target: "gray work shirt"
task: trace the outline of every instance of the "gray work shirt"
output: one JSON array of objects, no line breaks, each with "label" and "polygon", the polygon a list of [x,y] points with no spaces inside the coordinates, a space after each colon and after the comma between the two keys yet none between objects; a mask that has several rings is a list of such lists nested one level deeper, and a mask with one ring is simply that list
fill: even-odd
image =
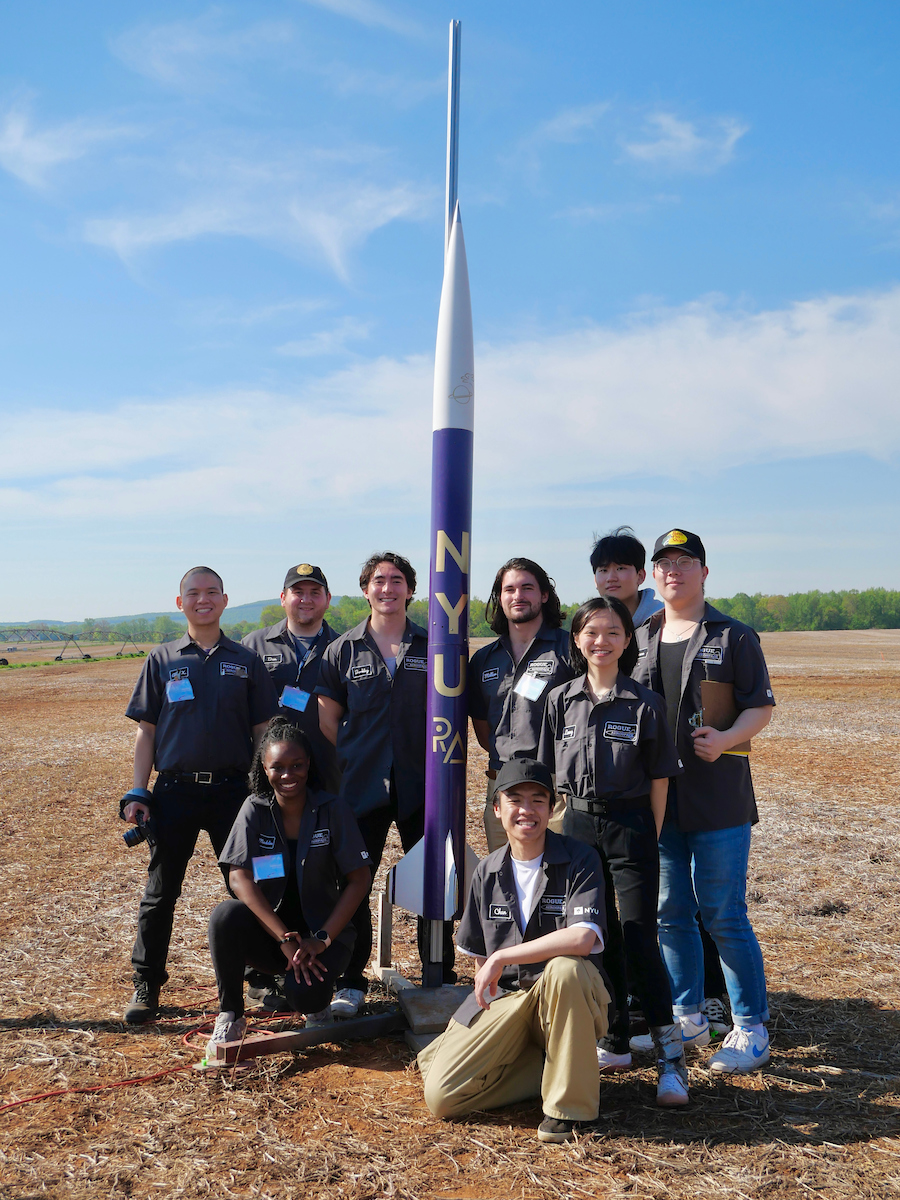
[{"label": "gray work shirt", "polygon": [[[324,620],[319,634],[306,653],[298,657],[297,645],[285,619],[271,626],[249,632],[242,640],[242,644],[255,652],[263,661],[279,698],[279,715],[288,718],[305,733],[310,740],[320,781],[324,791],[337,793],[340,785],[340,775],[335,748],[320,731],[317,702],[314,695],[324,650],[339,636]],[[297,704],[306,704],[303,709],[298,708]]]},{"label": "gray work shirt", "polygon": [[[478,863],[473,874],[466,906],[456,934],[457,944],[471,954],[486,958],[499,949],[520,945],[561,929],[587,922],[598,925],[606,938],[605,886],[601,861],[596,850],[583,842],[547,830],[542,865],[543,879],[539,885],[534,909],[523,934],[518,919],[518,904],[509,844],[488,855]],[[545,961],[510,965],[503,969],[499,983],[505,989],[528,989],[537,981],[546,966]],[[454,1021],[467,1026],[480,1009],[472,994],[454,1015]],[[588,956],[588,961],[601,970],[601,954]]]},{"label": "gray work shirt", "polygon": [[[681,677],[681,694],[674,733],[676,747],[685,769],[674,785],[676,800],[675,812],[678,828],[684,831],[712,831],[758,821],[758,817],[748,757],[724,753],[713,763],[703,762],[694,752],[690,718],[702,710],[700,683],[706,679],[733,684],[736,707],[741,710],[776,704],[758,636],[750,627],[723,614],[707,603],[703,617],[686,646]],[[659,652],[663,613],[657,613],[636,631],[639,657],[632,676],[661,695],[662,691]]]},{"label": "gray work shirt", "polygon": [[209,656],[186,634],[178,640],[154,646],[145,661],[125,713],[136,722],[145,721],[155,725],[154,765],[158,771],[187,772],[231,770],[247,773],[252,759],[252,727],[268,720],[277,710],[277,699],[266,669],[255,653],[222,635],[215,650]]},{"label": "gray work shirt", "polygon": [[[370,859],[355,819],[348,805],[329,793],[308,791],[297,842],[296,873],[302,913],[311,934],[321,929],[332,913],[345,886],[348,873],[363,866],[370,867]],[[286,893],[290,854],[280,809],[276,799],[251,795],[243,803],[218,861],[227,878],[232,867],[254,871],[254,860],[267,859],[266,867],[271,871],[273,856],[281,856],[280,876],[257,879],[257,885],[276,912]],[[333,940],[352,948],[357,933],[351,921]]]},{"label": "gray work shirt", "polygon": [[648,806],[651,780],[682,774],[682,769],[666,719],[664,701],[657,694],[620,672],[613,688],[596,704],[588,691],[586,674],[553,690],[546,701],[538,758],[556,775],[557,789],[578,800],[606,800],[611,807],[644,797]]},{"label": "gray work shirt", "polygon": [[427,631],[408,620],[396,659],[396,670],[392,677],[370,632],[368,618],[330,643],[323,655],[316,692],[338,703],[345,711],[339,727],[337,742],[338,763],[342,772],[340,795],[359,816],[390,804],[392,778],[396,792],[399,818],[408,817],[424,804],[426,699],[427,695]]},{"label": "gray work shirt", "polygon": [[[499,770],[503,763],[517,757],[536,757],[544,708],[551,689],[573,678],[574,673],[569,660],[569,633],[563,629],[551,629],[544,625],[516,665],[508,636],[502,636],[477,651],[471,658],[467,692],[469,716],[487,721],[490,729],[489,761],[492,769]],[[525,693],[525,689],[531,689],[532,699]]]}]

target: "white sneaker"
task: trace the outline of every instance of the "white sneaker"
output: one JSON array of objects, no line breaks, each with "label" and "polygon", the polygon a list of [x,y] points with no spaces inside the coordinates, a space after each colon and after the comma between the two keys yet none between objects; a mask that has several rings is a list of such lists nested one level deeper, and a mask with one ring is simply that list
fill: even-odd
[{"label": "white sneaker", "polygon": [[632,1065],[632,1053],[618,1054],[597,1045],[597,1055],[600,1073],[606,1073],[629,1070]]},{"label": "white sneaker", "polygon": [[248,1024],[244,1017],[236,1019],[233,1011],[223,1011],[218,1014],[212,1034],[207,1044],[205,1056],[208,1061],[216,1059],[216,1052],[218,1046],[233,1042],[241,1042]]},{"label": "white sneaker", "polygon": [[[675,1021],[681,1024],[683,1045],[685,1050],[695,1049],[708,1045],[710,1040],[710,1022],[704,1018],[702,1024],[696,1024],[687,1017],[676,1016]],[[651,1034],[634,1036],[629,1041],[630,1049],[634,1052],[640,1054],[655,1054],[655,1046]]]},{"label": "white sneaker", "polygon": [[305,1014],[305,1028],[315,1028],[333,1024],[333,1019],[331,1007],[330,1005],[316,1012]]},{"label": "white sneaker", "polygon": [[707,1017],[712,1035],[722,1037],[730,1031],[733,1025],[730,1006],[726,998],[715,997],[705,998],[701,1007],[701,1012]]},{"label": "white sneaker", "polygon": [[680,1063],[671,1063],[663,1061],[661,1065],[657,1088],[656,1102],[659,1107],[668,1107],[683,1106],[689,1103],[688,1083],[685,1077],[686,1073]]},{"label": "white sneaker", "polygon": [[710,1073],[723,1074],[744,1074],[760,1069],[770,1061],[770,1039],[766,1030],[761,1034],[739,1027],[734,1027],[725,1037],[721,1047],[709,1062]]},{"label": "white sneaker", "polygon": [[331,1016],[338,1018],[348,1018],[356,1016],[365,999],[365,994],[362,990],[350,988],[342,988],[336,992],[330,1006]]}]

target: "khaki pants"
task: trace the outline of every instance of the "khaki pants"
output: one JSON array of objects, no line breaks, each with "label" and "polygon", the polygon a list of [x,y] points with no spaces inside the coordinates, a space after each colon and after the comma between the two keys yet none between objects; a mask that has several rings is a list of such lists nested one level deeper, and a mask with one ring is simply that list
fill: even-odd
[{"label": "khaki pants", "polygon": [[609,997],[597,968],[583,957],[551,958],[539,980],[528,991],[511,993],[498,998],[466,1027],[451,1019],[446,1031],[417,1056],[423,1076],[425,1100],[433,1115],[445,1118],[460,1116],[476,1110],[502,1107],[540,1096],[544,1115],[567,1120],[593,1120],[599,1113],[599,1072],[595,1042],[606,1034]]},{"label": "khaki pants", "polygon": [[[493,805],[493,797],[496,785],[496,780],[488,777],[485,809],[484,814],[484,825],[489,853],[506,845],[508,839],[500,821],[495,813]],[[566,799],[564,794],[557,793],[553,810],[548,827],[556,833],[562,833],[562,821],[566,808]]]}]

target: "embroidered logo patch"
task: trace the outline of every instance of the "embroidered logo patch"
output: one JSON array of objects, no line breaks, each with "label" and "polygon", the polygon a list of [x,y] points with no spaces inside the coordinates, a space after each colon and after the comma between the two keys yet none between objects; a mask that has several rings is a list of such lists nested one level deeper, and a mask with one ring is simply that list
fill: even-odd
[{"label": "embroidered logo patch", "polygon": [[259,844],[261,849],[269,850],[273,849],[276,843],[276,839],[275,835],[264,834],[260,834],[258,838]]},{"label": "embroidered logo patch", "polygon": [[635,743],[637,738],[638,727],[636,723],[607,721],[604,725],[603,734],[604,739],[609,741]]},{"label": "embroidered logo patch", "polygon": [[530,662],[525,670],[529,673],[540,678],[549,678],[554,673],[554,664],[551,660],[543,659],[538,659]]},{"label": "embroidered logo patch", "polygon": [[577,731],[577,727],[573,725],[564,727],[562,735],[562,740],[564,741],[574,739]]},{"label": "embroidered logo patch", "polygon": [[407,669],[424,672],[427,671],[427,659],[420,657],[414,657],[407,654],[403,660],[403,664]]},{"label": "embroidered logo patch", "polygon": [[546,895],[541,898],[540,905],[540,910],[542,914],[559,916],[564,915],[565,909],[565,896],[550,896]]},{"label": "embroidered logo patch", "polygon": [[189,676],[189,668],[185,666],[185,667],[170,669],[169,674],[170,680],[187,679]]},{"label": "embroidered logo patch", "polygon": [[573,915],[595,916],[599,916],[599,909],[588,906],[576,906],[573,910]]},{"label": "embroidered logo patch", "polygon": [[373,677],[376,674],[374,665],[370,664],[366,664],[360,666],[352,667],[350,671],[349,678],[353,681],[357,681]]},{"label": "embroidered logo patch", "polygon": [[481,678],[483,682],[488,682],[496,680],[499,678],[499,668],[491,668],[483,672]]},{"label": "embroidered logo patch", "polygon": [[283,662],[283,656],[280,652],[276,654],[265,654],[263,660],[265,664],[277,664]]},{"label": "embroidered logo patch", "polygon": [[311,847],[316,847],[325,846],[330,844],[330,829],[326,828],[314,831],[310,844]]},{"label": "embroidered logo patch", "polygon": [[712,645],[701,646],[696,655],[696,659],[702,662],[717,664],[723,663],[723,647]]},{"label": "embroidered logo patch", "polygon": [[242,664],[225,661],[220,661],[220,675],[244,679],[248,678],[248,668]]},{"label": "embroidered logo patch", "polygon": [[663,540],[662,545],[665,546],[682,545],[686,543],[688,539],[686,534],[679,530],[672,530],[667,534]]},{"label": "embroidered logo patch", "polygon": [[511,916],[510,906],[502,904],[490,904],[489,909],[489,920],[509,920]]}]

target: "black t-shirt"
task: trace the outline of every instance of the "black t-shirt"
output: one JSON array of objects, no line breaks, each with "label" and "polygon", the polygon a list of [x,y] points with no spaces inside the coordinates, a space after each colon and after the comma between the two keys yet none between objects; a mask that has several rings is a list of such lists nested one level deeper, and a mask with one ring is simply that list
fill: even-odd
[{"label": "black t-shirt", "polygon": [[666,701],[668,727],[673,735],[677,727],[677,716],[681,693],[681,676],[687,641],[669,643],[661,641],[659,647],[660,680],[663,694]]},{"label": "black t-shirt", "polygon": [[303,937],[308,932],[305,927],[297,880],[296,865],[298,839],[287,839],[289,855],[289,869],[286,875],[286,883],[285,894],[278,908],[278,914],[285,923],[289,931],[298,931]]}]

